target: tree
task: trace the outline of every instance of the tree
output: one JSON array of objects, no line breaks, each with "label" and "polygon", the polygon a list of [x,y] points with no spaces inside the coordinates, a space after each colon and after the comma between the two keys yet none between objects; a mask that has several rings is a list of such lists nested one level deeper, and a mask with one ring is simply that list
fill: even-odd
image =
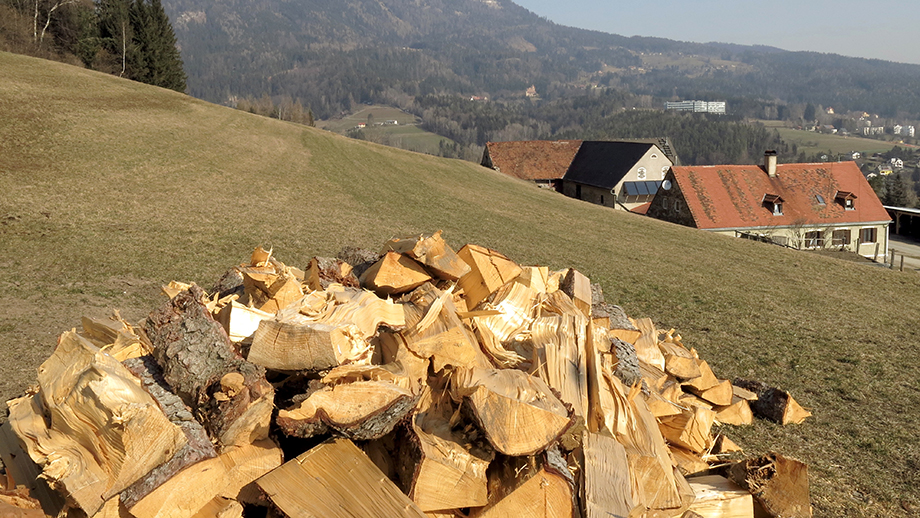
[{"label": "tree", "polygon": [[890,206],[903,207],[907,207],[909,201],[908,198],[907,188],[903,179],[900,173],[888,176],[886,193],[883,199],[884,204]]},{"label": "tree", "polygon": [[808,103],[805,108],[803,117],[805,121],[814,121],[816,116],[816,109],[814,105],[810,103]]},{"label": "tree", "polygon": [[177,48],[175,35],[160,0],[133,0],[130,7],[132,29],[134,36],[134,50],[131,55],[132,59],[132,79],[146,83],[183,92],[186,87],[186,76],[183,70],[183,64]]}]

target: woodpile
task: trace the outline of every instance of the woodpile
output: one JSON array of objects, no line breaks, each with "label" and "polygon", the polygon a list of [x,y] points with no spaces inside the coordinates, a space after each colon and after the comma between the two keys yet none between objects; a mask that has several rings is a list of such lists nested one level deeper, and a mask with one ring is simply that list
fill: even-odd
[{"label": "woodpile", "polygon": [[740,449],[718,431],[720,424],[746,425],[758,414],[783,424],[800,422],[809,415],[788,393],[755,381],[721,379],[673,329],[662,333],[649,318],[631,319],[580,272],[519,265],[495,250],[468,244],[456,252],[437,233],[387,241],[379,253],[345,248],[338,258],[310,257],[301,269],[281,263],[272,252],[258,247],[247,263],[231,268],[210,291],[176,281],[163,288],[170,298],[137,326],[120,319],[84,319],[81,329],[63,333],[53,354],[39,367],[37,387],[9,403],[9,417],[0,427],[0,456],[6,469],[0,488],[0,515],[118,518],[189,518],[259,516],[322,517],[609,517],[748,517],[757,505],[770,516],[810,516],[805,465],[776,454],[734,463]]}]

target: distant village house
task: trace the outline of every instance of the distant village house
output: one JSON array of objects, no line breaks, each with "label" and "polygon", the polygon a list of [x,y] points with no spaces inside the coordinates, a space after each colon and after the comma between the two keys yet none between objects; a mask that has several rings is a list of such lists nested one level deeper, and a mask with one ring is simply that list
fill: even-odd
[{"label": "distant village house", "polygon": [[880,261],[885,261],[888,242],[888,227],[891,219],[855,162],[792,164],[777,165],[775,152],[766,152],[763,166],[750,165],[676,166],[671,168],[647,211],[648,216],[717,233],[768,241],[798,249],[815,249],[830,248],[849,251]]},{"label": "distant village house", "polygon": [[650,201],[661,184],[663,177],[675,160],[667,139],[652,139],[640,141],[535,141],[488,142],[480,164],[514,177],[534,182],[538,185],[558,191],[570,197],[621,210],[635,210]]}]

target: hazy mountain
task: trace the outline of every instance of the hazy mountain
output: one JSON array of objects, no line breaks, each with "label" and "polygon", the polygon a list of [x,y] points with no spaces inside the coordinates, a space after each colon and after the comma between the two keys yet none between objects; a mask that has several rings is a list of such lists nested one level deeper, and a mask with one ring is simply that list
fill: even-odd
[{"label": "hazy mountain", "polygon": [[727,97],[796,103],[811,103],[878,112],[891,117],[898,112],[920,115],[920,100],[913,93],[920,90],[920,66],[854,58],[721,43],[695,44],[658,38],[626,37],[557,25],[507,0],[244,0],[164,0],[180,44],[192,95],[223,103],[236,96],[287,95],[298,98],[324,118],[363,101],[391,101],[401,96],[415,97],[435,93],[486,95],[496,99],[519,96],[533,83],[541,94],[575,85],[599,85],[657,98]]}]

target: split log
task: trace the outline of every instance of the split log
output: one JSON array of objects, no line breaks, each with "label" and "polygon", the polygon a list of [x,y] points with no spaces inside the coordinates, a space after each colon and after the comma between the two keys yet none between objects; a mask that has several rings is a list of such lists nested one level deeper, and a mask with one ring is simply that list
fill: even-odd
[{"label": "split log", "polygon": [[546,470],[542,469],[535,474],[509,494],[497,502],[483,508],[472,510],[470,518],[504,518],[510,516],[523,516],[537,518],[573,518],[575,511],[573,504],[573,493],[568,481],[564,477]]},{"label": "split log", "polygon": [[660,341],[658,345],[664,356],[664,371],[669,374],[678,378],[685,379],[691,379],[700,377],[702,373],[696,358],[694,358],[690,352],[680,345],[672,343]]},{"label": "split log", "polygon": [[209,502],[191,518],[242,518],[244,510],[243,506],[239,502],[221,497],[217,497]]},{"label": "split log", "polygon": [[23,445],[14,432],[9,419],[0,424],[0,458],[6,470],[6,475],[14,481],[16,485],[24,486],[32,497],[36,498],[49,516],[57,516],[66,505],[65,499],[56,491],[51,488],[46,480],[40,477],[42,469],[36,464],[25,450]]},{"label": "split log", "polygon": [[427,386],[419,402],[417,411],[413,414],[400,450],[400,477],[406,492],[422,511],[429,512],[483,506],[488,503],[486,471],[494,455],[491,450],[474,443],[464,434],[451,428],[450,421],[453,411],[443,391],[436,394]]},{"label": "split log", "polygon": [[671,455],[675,465],[684,476],[691,476],[701,472],[707,471],[710,467],[708,463],[698,454],[677,446],[673,445],[670,448]]},{"label": "split log", "polygon": [[425,514],[405,495],[348,439],[331,439],[308,451],[259,479],[257,484],[278,508],[288,516],[300,518],[375,518],[382,517],[425,518]]},{"label": "split log", "polygon": [[507,367],[518,367],[526,361],[527,352],[514,346],[513,339],[532,325],[535,316],[534,309],[541,297],[539,292],[516,280],[503,286],[497,290],[490,305],[496,314],[470,317],[473,325],[487,354],[500,365]]},{"label": "split log", "polygon": [[278,313],[272,318],[261,321],[254,335],[247,359],[268,369],[282,371],[323,370],[348,362],[364,363],[370,361],[372,350],[370,341],[382,324],[397,328],[406,324],[403,307],[388,300],[381,299],[370,292],[334,284],[329,286],[327,291],[314,291]]},{"label": "split log", "polygon": [[122,319],[116,311],[114,316],[110,318],[93,318],[83,317],[82,322],[83,331],[81,335],[120,361],[145,355],[151,353],[149,345],[136,331],[132,326]]},{"label": "split log", "polygon": [[635,326],[620,306],[605,304],[603,309],[607,316],[609,331],[611,338],[617,338],[633,345],[642,333]]},{"label": "split log", "polygon": [[470,406],[470,410],[491,444],[501,453],[512,456],[529,455],[543,450],[560,437],[571,424],[569,412],[563,403],[556,398],[544,381],[517,370],[502,370],[475,368],[457,371],[452,380],[455,400],[462,396]]},{"label": "split log", "polygon": [[29,496],[29,491],[24,487],[4,489],[0,483],[0,517],[5,518],[45,518],[45,514],[39,501]]},{"label": "split log", "polygon": [[770,517],[779,518],[812,518],[807,470],[807,465],[795,459],[774,453],[770,453],[764,456],[736,463],[729,469],[729,479],[749,491]]},{"label": "split log", "polygon": [[254,335],[259,326],[260,322],[272,318],[274,314],[246,306],[234,300],[219,310],[216,318],[223,327],[232,343],[251,344]]},{"label": "split log", "polygon": [[588,318],[580,314],[541,317],[534,321],[531,330],[531,338],[534,350],[534,364],[539,375],[547,384],[558,392],[562,401],[573,407],[574,414],[584,421],[588,415],[588,380],[586,358],[586,347]]},{"label": "split log", "polygon": [[110,498],[132,485],[153,469],[171,459],[187,442],[180,428],[170,422],[151,395],[144,390],[136,377],[117,361],[74,332],[62,334],[53,355],[40,366],[38,374],[40,393],[9,401],[9,420],[15,433],[25,446],[32,460],[42,467],[42,476],[73,505],[92,515]]},{"label": "split log", "polygon": [[722,380],[717,384],[704,390],[699,390],[695,387],[691,385],[687,386],[690,391],[706,401],[718,406],[724,406],[732,404],[733,398],[732,383],[727,380]]},{"label": "split log", "polygon": [[722,383],[714,374],[706,361],[697,359],[697,363],[701,372],[699,377],[685,381],[682,386],[698,393],[712,388]]},{"label": "split log", "polygon": [[302,287],[303,273],[287,266],[270,256],[271,252],[266,252],[258,247],[253,255],[249,265],[244,265],[237,268],[243,278],[243,283],[245,299],[240,302],[266,312],[273,313],[302,297],[303,293]]},{"label": "split log", "polygon": [[385,244],[381,253],[394,252],[407,255],[422,264],[438,278],[455,281],[468,273],[471,269],[443,239],[440,230],[432,234],[423,234],[417,237],[394,239]]},{"label": "split log", "polygon": [[276,420],[277,424],[286,435],[305,438],[326,433],[332,429],[354,440],[369,440],[378,438],[390,432],[414,407],[419,396],[394,383],[378,381],[362,381],[332,386],[323,386],[311,392],[306,399],[293,407],[280,411]]},{"label": "split log", "polygon": [[586,518],[627,518],[635,506],[632,496],[628,459],[624,446],[614,439],[606,436],[592,433],[585,433],[583,441],[584,455],[584,510]]},{"label": "split log", "polygon": [[719,423],[740,426],[749,425],[753,423],[753,413],[747,400],[733,396],[731,404],[726,406],[720,406],[714,407],[716,414],[715,418]]},{"label": "split log", "polygon": [[590,280],[582,273],[574,269],[568,269],[560,284],[559,289],[570,297],[585,317],[591,318],[592,306],[593,298]]},{"label": "split log", "polygon": [[515,282],[521,284],[539,294],[545,294],[549,292],[548,268],[544,266],[524,266],[520,275],[515,278]]},{"label": "split log", "polygon": [[274,389],[265,378],[264,368],[244,360],[234,349],[222,327],[213,319],[202,301],[203,291],[197,285],[180,294],[159,309],[152,312],[143,326],[154,347],[154,355],[163,370],[165,380],[182,400],[192,408],[212,437],[221,448],[236,444],[247,444],[267,437],[273,404]]},{"label": "split log", "polygon": [[642,505],[647,509],[678,509],[684,504],[685,496],[680,490],[681,476],[672,467],[667,447],[661,434],[658,430],[655,418],[647,408],[644,397],[637,395],[629,403],[629,417],[632,427],[627,434],[618,436],[618,440],[626,446],[633,491],[633,500],[636,505]]},{"label": "split log", "polygon": [[425,385],[428,377],[429,360],[418,355],[409,350],[405,340],[400,334],[391,332],[381,332],[375,342],[375,350],[380,353],[380,363],[391,367],[392,371],[398,373],[408,382],[404,388],[408,388],[412,393],[421,393],[421,387]]},{"label": "split log", "polygon": [[400,333],[410,351],[423,358],[430,359],[434,369],[437,373],[449,365],[456,367],[489,366],[492,365],[480,348],[474,334],[463,323],[458,316],[449,291],[442,292],[428,282],[400,299],[404,307],[406,328]]},{"label": "split log", "polygon": [[255,502],[252,483],[262,476],[281,466],[283,453],[270,439],[263,439],[250,444],[229,447],[219,456],[186,467],[149,494],[127,508],[133,518],[192,518],[217,497],[233,499],[244,497],[244,501]]},{"label": "split log", "polygon": [[353,272],[353,266],[341,259],[321,257],[313,257],[308,264],[304,272],[304,284],[309,290],[320,291],[324,291],[332,284],[337,284],[348,287],[355,288],[359,288],[360,284],[358,279]]},{"label": "split log", "polygon": [[472,310],[501,286],[513,280],[523,272],[522,268],[499,252],[471,244],[467,244],[457,252],[460,258],[470,266],[471,271],[459,279],[458,284],[462,289],[468,305],[468,309]]},{"label": "split log", "polygon": [[712,449],[712,454],[720,454],[738,452],[743,452],[742,448],[725,436],[725,435],[721,434],[715,438],[714,445]]},{"label": "split log", "polygon": [[736,386],[755,393],[758,399],[749,403],[753,414],[783,425],[799,424],[812,414],[799,405],[788,392],[769,386],[761,382],[736,378],[732,383]]},{"label": "split log", "polygon": [[678,415],[665,417],[660,420],[660,430],[665,439],[672,443],[697,453],[702,453],[708,450],[712,445],[711,428],[715,418],[715,411],[700,407],[694,407]]},{"label": "split log", "polygon": [[709,475],[689,479],[690,485],[696,495],[696,499],[691,505],[689,510],[707,518],[754,518],[753,502],[751,494],[723,477],[716,475]]},{"label": "split log", "polygon": [[121,501],[129,507],[158,487],[178,472],[190,465],[206,459],[216,457],[217,453],[204,428],[199,424],[179,397],[173,394],[163,378],[162,371],[152,356],[146,356],[139,358],[126,360],[123,365],[140,380],[144,389],[153,396],[169,420],[181,429],[186,439],[185,445],[168,461],[152,470],[120,494]]},{"label": "split log", "polygon": [[635,325],[639,330],[641,334],[633,343],[639,360],[655,367],[660,370],[664,371],[665,367],[665,358],[658,346],[658,332],[650,318],[646,318],[635,320]]},{"label": "split log", "polygon": [[426,282],[432,279],[431,275],[416,261],[405,255],[392,252],[388,252],[376,263],[364,272],[360,280],[361,285],[375,292],[382,297],[400,294],[409,292]]}]

